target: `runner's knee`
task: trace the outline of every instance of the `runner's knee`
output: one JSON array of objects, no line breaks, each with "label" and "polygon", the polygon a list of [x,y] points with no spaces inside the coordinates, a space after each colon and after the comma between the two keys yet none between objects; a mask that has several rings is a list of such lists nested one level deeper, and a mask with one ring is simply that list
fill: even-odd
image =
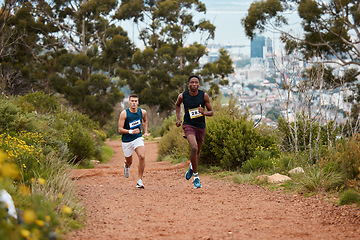
[{"label": "runner's knee", "polygon": [[144,161],[145,159],[145,154],[140,154],[138,155],[139,161]]},{"label": "runner's knee", "polygon": [[198,152],[198,146],[196,145],[189,147],[191,148],[191,152],[192,152],[197,154]]}]

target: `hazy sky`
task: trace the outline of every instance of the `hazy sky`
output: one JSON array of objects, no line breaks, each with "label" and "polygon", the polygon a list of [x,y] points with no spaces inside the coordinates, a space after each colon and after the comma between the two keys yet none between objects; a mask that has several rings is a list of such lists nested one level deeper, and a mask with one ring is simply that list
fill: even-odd
[{"label": "hazy sky", "polygon": [[[206,5],[207,9],[206,14],[199,14],[195,15],[195,19],[207,18],[207,19],[216,26],[215,39],[208,42],[210,43],[219,44],[242,45],[250,45],[250,40],[244,35],[246,34],[240,20],[246,16],[248,8],[253,1],[247,0],[201,0]],[[129,23],[121,23],[122,27],[127,30],[130,38],[140,47],[141,43],[137,38],[137,30]],[[295,32],[299,30],[299,22],[296,13],[287,15],[290,17],[290,26]],[[278,40],[279,34],[268,32],[263,35],[274,39],[274,44],[278,44]],[[189,38],[189,42],[199,41],[199,36],[194,35]]]},{"label": "hazy sky", "polygon": [[[250,45],[250,40],[245,36],[245,32],[244,28],[241,23],[241,19],[243,19],[247,14],[248,9],[253,1],[249,0],[202,0],[202,2],[206,4],[207,10],[205,17],[213,23],[216,27],[215,39],[211,42],[216,43],[235,45]],[[299,19],[296,13],[288,13],[287,15],[289,22],[288,31],[292,31],[293,33],[297,33],[301,32]],[[272,38],[274,41],[272,42],[279,43],[278,38],[281,34],[268,31],[263,34],[264,36]]]}]

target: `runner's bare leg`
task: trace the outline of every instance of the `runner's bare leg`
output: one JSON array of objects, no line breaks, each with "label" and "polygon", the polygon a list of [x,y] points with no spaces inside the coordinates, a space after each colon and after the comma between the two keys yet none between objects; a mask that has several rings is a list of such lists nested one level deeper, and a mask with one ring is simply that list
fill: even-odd
[{"label": "runner's bare leg", "polygon": [[196,139],[197,138],[193,135],[191,134],[187,136],[187,139],[189,143],[190,147],[190,159],[192,166],[194,174],[198,172],[198,168],[199,150],[198,145]]},{"label": "runner's bare leg", "polygon": [[136,148],[135,151],[137,155],[139,160],[138,169],[138,173],[139,179],[142,179],[143,177],[145,166],[145,146],[140,146]]},{"label": "runner's bare leg", "polygon": [[127,167],[130,167],[132,164],[132,155],[129,157],[125,157],[125,163]]}]

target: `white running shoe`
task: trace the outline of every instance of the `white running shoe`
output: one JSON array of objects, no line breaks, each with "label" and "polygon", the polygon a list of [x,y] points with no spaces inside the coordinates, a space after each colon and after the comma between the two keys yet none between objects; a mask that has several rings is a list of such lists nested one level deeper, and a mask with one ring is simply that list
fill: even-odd
[{"label": "white running shoe", "polygon": [[143,182],[142,179],[139,179],[136,186],[138,188],[144,188]]},{"label": "white running shoe", "polygon": [[127,167],[125,163],[124,165],[124,176],[127,178],[129,178],[130,174],[130,167]]}]

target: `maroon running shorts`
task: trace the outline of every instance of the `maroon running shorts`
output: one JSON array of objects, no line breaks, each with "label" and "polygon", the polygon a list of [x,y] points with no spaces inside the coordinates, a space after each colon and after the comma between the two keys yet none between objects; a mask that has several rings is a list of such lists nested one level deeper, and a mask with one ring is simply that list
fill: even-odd
[{"label": "maroon running shorts", "polygon": [[204,129],[200,129],[190,125],[183,125],[182,127],[184,131],[186,138],[189,135],[194,135],[196,138],[197,144],[198,144],[202,145],[206,130],[204,127]]}]

